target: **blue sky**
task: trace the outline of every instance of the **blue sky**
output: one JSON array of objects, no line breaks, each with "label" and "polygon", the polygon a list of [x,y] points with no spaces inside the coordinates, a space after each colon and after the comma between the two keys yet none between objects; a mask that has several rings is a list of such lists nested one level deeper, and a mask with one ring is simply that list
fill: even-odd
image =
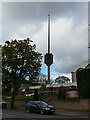
[{"label": "blue sky", "polygon": [[[51,74],[50,72],[50,77],[54,79],[55,78],[57,78],[55,77],[62,75],[60,73],[56,72],[55,67],[53,64],[50,66],[50,70]],[[42,70],[41,68],[41,73],[46,74],[44,75],[48,76],[48,69],[47,65],[43,65]]]}]

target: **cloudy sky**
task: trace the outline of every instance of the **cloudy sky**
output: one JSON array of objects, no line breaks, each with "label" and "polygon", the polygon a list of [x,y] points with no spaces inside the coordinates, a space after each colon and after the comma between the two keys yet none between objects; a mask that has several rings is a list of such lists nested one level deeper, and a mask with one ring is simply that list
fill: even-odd
[{"label": "cloudy sky", "polygon": [[[87,50],[88,42],[88,3],[82,2],[34,2],[36,3],[28,2],[3,2],[2,5],[2,27],[3,25],[2,34],[2,41],[0,41],[0,43],[4,43],[6,40],[17,39],[24,39],[28,37],[31,38],[36,45],[37,49],[37,51],[41,52],[44,56],[47,51],[47,46],[48,26],[48,11],[52,12],[51,13],[51,52],[53,53],[54,57],[54,62],[52,66],[51,67],[51,77],[54,77],[62,74],[70,77],[70,73],[73,68],[84,61],[87,60],[88,56],[88,48]],[[43,65],[42,66],[42,70],[41,72],[47,75],[47,67],[44,63],[44,61],[42,61]]]}]

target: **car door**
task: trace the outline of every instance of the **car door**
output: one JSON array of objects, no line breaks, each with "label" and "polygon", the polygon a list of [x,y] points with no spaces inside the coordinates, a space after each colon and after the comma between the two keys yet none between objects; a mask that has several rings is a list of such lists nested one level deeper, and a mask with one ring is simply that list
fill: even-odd
[{"label": "car door", "polygon": [[39,113],[41,109],[40,110],[40,106],[37,101],[35,104],[35,112]]},{"label": "car door", "polygon": [[32,111],[33,112],[37,112],[37,106],[35,102],[32,102],[32,107],[31,105]]},{"label": "car door", "polygon": [[32,112],[32,102],[28,102],[26,106],[26,109]]}]

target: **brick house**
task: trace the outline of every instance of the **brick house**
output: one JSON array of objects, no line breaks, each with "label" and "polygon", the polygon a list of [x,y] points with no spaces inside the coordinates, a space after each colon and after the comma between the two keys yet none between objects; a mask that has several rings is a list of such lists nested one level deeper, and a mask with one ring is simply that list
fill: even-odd
[{"label": "brick house", "polygon": [[[48,90],[48,92],[55,92],[53,93],[58,94],[59,91],[62,86],[65,88],[67,95],[67,97],[78,97],[77,84],[73,82],[74,83],[69,83],[57,84],[57,85],[55,84],[51,85],[49,83],[46,87]],[[29,91],[30,92],[31,91],[32,92],[33,90],[33,93],[35,89],[39,90],[41,86],[39,85],[32,86],[28,85],[22,85],[19,89],[19,95],[23,95],[22,94]]]}]

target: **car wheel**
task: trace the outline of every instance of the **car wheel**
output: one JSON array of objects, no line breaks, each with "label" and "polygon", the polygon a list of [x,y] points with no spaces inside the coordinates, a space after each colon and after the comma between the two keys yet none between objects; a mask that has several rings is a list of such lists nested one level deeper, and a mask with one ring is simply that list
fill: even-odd
[{"label": "car wheel", "polygon": [[43,110],[41,110],[40,113],[42,116],[44,114]]},{"label": "car wheel", "polygon": [[30,109],[26,109],[26,112],[29,113],[30,113]]}]

